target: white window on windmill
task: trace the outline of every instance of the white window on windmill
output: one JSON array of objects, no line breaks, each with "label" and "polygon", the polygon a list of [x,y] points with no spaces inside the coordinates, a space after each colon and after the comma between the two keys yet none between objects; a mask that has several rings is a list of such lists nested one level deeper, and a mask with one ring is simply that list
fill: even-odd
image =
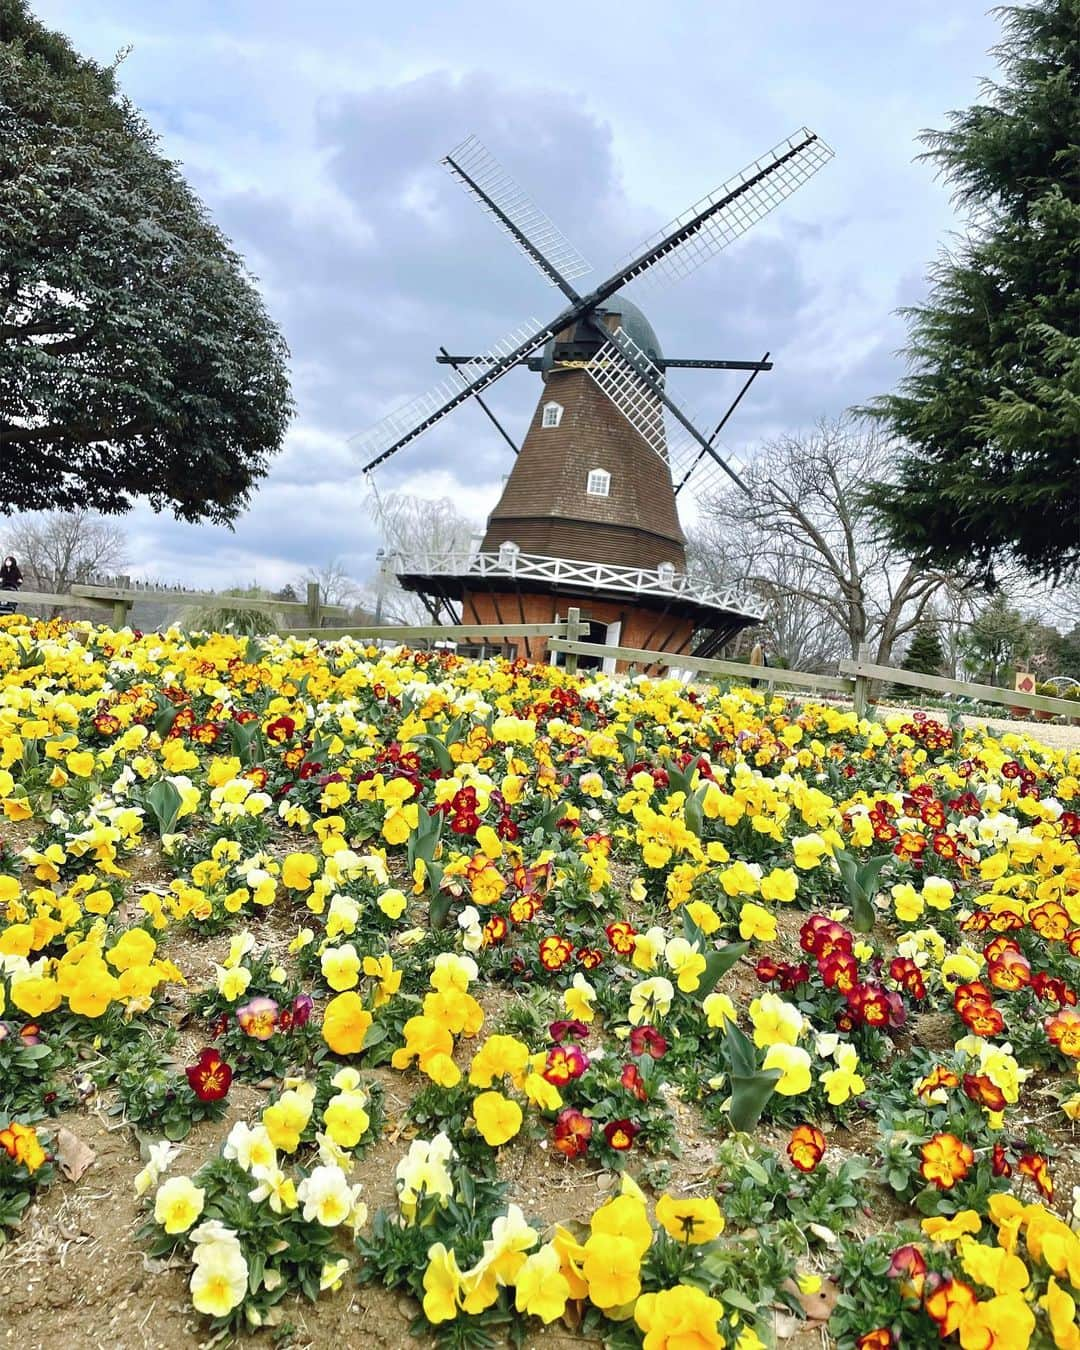
[{"label": "white window on windmill", "polygon": [[543,408],[542,419],[542,428],[554,428],[559,427],[563,413],[563,406],[556,402],[551,401],[545,404]]},{"label": "white window on windmill", "polygon": [[659,582],[666,587],[670,587],[674,584],[676,572],[676,568],[674,563],[670,561],[666,561],[659,564],[657,570]]},{"label": "white window on windmill", "polygon": [[597,496],[608,497],[610,493],[611,475],[607,470],[595,468],[588,472],[586,487],[587,494]]},{"label": "white window on windmill", "polygon": [[516,542],[508,540],[500,543],[498,554],[500,566],[514,573],[516,569],[517,560],[520,553],[520,547]]}]

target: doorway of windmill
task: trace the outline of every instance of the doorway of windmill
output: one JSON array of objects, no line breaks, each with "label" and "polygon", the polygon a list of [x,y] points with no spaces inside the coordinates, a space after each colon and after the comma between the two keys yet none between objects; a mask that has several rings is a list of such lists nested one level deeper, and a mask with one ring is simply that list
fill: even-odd
[{"label": "doorway of windmill", "polygon": [[[591,644],[618,646],[622,623],[617,620],[611,623],[591,620],[583,626],[579,640]],[[578,661],[578,670],[601,670],[608,673],[614,673],[617,660],[613,657],[603,657],[595,655],[580,655]],[[560,665],[565,664],[565,656],[560,652],[553,663]]]}]

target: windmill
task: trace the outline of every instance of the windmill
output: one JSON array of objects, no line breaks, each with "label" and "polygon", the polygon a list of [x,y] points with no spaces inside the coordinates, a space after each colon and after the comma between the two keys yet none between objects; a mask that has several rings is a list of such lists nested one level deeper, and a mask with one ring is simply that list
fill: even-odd
[{"label": "windmill", "polygon": [[[719,434],[759,373],[772,369],[767,353],[759,361],[667,358],[643,312],[621,292],[632,283],[685,277],[752,227],[828,162],[834,152],[805,127],[773,148],[649,239],[604,281],[583,294],[573,283],[592,269],[584,258],[473,136],[442,160],[453,177],[501,227],[566,302],[547,323],[530,320],[482,356],[459,356],[442,347],[436,360],[451,367],[451,376],[351,441],[365,460],[363,472],[373,484],[376,470],[465,402],[476,401],[517,456],[478,550],[391,556],[402,586],[421,595],[434,618],[479,625],[550,621],[577,604],[594,640],[669,653],[710,654],[762,616],[737,592],[718,592],[688,576],[677,502],[681,493],[706,494],[728,479],[745,491],[738,464],[718,448]],[[673,367],[746,371],[746,378],[718,426],[708,436],[668,393],[664,373]],[[522,445],[518,447],[482,396],[497,380],[519,364],[541,373],[545,387]],[[524,652],[534,659],[542,655],[542,644],[530,639]]]}]

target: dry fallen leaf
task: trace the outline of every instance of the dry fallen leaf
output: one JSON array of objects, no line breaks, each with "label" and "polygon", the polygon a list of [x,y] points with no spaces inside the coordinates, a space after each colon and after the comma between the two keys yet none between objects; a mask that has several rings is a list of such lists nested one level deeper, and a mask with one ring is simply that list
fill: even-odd
[{"label": "dry fallen leaf", "polygon": [[830,1279],[826,1279],[818,1292],[810,1294],[800,1294],[799,1299],[806,1313],[808,1321],[821,1324],[827,1322],[834,1308],[840,1291],[838,1285]]},{"label": "dry fallen leaf", "polygon": [[76,1183],[94,1162],[97,1156],[94,1151],[67,1128],[61,1127],[58,1131],[55,1150],[57,1163],[67,1179]]}]

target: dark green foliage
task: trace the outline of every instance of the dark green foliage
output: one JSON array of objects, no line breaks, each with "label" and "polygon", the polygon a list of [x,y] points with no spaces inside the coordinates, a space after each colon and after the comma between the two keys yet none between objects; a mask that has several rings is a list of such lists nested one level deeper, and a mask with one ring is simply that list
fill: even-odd
[{"label": "dark green foliage", "polygon": [[916,557],[984,578],[992,577],[994,567],[1012,559],[1041,574],[1056,576],[1080,559],[1080,474],[1077,469],[1080,409],[1080,0],[1038,0],[1034,4],[1001,9],[1005,37],[996,52],[1003,69],[1002,83],[985,85],[985,102],[950,115],[950,129],[925,133],[927,152],[970,215],[962,239],[932,267],[928,302],[908,310],[910,372],[896,393],[879,399],[872,410],[908,449],[900,452],[891,482],[875,484],[870,496],[895,544]]},{"label": "dark green foliage", "polygon": [[901,668],[909,671],[936,675],[941,673],[945,658],[938,626],[931,622],[925,622],[918,625],[908,650],[901,664]]},{"label": "dark green foliage", "polygon": [[280,444],[291,413],[285,345],[239,259],[172,164],[158,153],[156,139],[134,107],[117,90],[113,71],[81,58],[60,34],[48,32],[29,14],[24,0],[0,0],[0,456],[0,511],[45,509],[123,511],[139,496],[185,520],[227,523],[236,517]]}]

